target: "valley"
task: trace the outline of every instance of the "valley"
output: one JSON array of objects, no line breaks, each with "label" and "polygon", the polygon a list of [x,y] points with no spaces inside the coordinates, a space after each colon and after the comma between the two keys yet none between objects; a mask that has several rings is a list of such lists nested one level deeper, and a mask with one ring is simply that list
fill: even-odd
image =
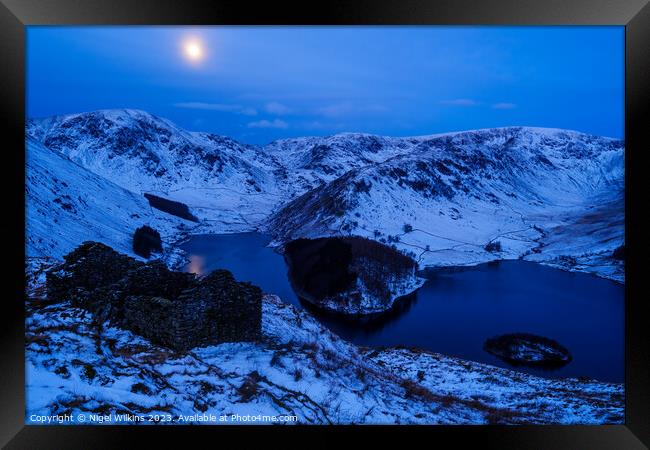
[{"label": "valley", "polygon": [[[514,127],[408,138],[390,138],[350,133],[321,138],[300,138],[274,142],[263,147],[240,144],[227,138],[182,130],[171,123],[139,110],[109,110],[30,121],[28,125],[28,166],[48,157],[50,167],[71,167],[70,186],[81,185],[74,176],[99,177],[133,199],[128,207],[143,222],[153,220],[164,232],[169,225],[195,234],[261,231],[274,236],[273,246],[281,246],[292,239],[355,235],[386,243],[417,259],[420,268],[476,264],[493,260],[522,258],[552,264],[563,256],[577,259],[571,270],[590,272],[623,282],[624,277],[620,262],[607,257],[622,243],[624,149],[621,141],[561,130]],[[198,225],[153,211],[141,202],[144,192],[184,203],[200,219]],[[102,203],[82,204],[76,195],[68,202],[76,211],[55,211],[63,217],[92,214]],[[28,255],[51,254],[58,239],[46,232],[34,232],[42,241]],[[33,170],[35,186],[51,175]],[[498,252],[484,250],[493,240],[501,245]],[[123,240],[105,236],[108,245],[123,245]],[[584,245],[573,245],[574,236],[584,236]],[[39,195],[42,200],[56,201],[54,194]],[[611,216],[618,218],[618,226],[609,226]],[[40,223],[37,212],[26,217]],[[561,243],[571,239],[569,248]]]},{"label": "valley", "polygon": [[[624,305],[613,306],[593,294],[606,288],[622,299],[625,260],[618,256],[624,248],[624,142],[565,130],[519,127],[478,130],[417,137],[386,137],[355,133],[278,140],[263,146],[243,144],[222,136],[184,130],[166,120],[139,110],[105,110],[28,121],[26,132],[26,246],[28,285],[28,410],[41,413],[88,412],[98,408],[199,414],[208,410],[298,412],[302,423],[622,423],[623,400],[620,373],[592,373],[589,380],[576,378],[599,365],[599,357],[617,361],[615,342],[608,356],[588,354],[587,345],[606,327],[614,334]],[[252,281],[263,289],[261,342],[227,343],[173,353],[123,329],[96,323],[91,314],[67,303],[48,304],[44,299],[45,272],[84,241],[96,241],[141,261],[132,248],[133,232],[144,224],[160,232],[164,253],[155,256],[171,269],[204,274],[220,266],[232,270],[239,281]],[[385,311],[409,294],[419,296],[410,316],[407,308],[373,334],[357,324],[351,327],[302,307],[286,277],[281,255],[296,241],[325,239],[366,239],[413,262],[414,273],[377,307],[376,294],[361,283],[352,288],[365,313]],[[472,351],[492,334],[522,331],[516,325],[534,328],[544,317],[517,316],[517,305],[532,280],[550,285],[528,300],[539,309],[567,316],[555,330],[540,326],[539,332],[561,334],[569,341],[574,319],[585,341],[571,343],[579,358],[556,378],[540,372],[523,373]],[[441,344],[454,323],[477,330],[474,341],[467,347]],[[261,232],[262,241],[224,245],[220,238]],[[378,266],[355,264],[355,270],[377,270],[383,283],[391,276]],[[504,265],[477,284],[493,262]],[[525,397],[542,399],[543,407],[522,401]],[[83,371],[88,363],[99,372],[90,377]],[[559,285],[563,294],[543,303]],[[433,330],[414,339],[418,326]],[[518,278],[513,299],[508,280]],[[468,293],[465,282],[485,291]],[[428,323],[424,318],[445,313]],[[585,309],[584,321],[575,319]]]}]

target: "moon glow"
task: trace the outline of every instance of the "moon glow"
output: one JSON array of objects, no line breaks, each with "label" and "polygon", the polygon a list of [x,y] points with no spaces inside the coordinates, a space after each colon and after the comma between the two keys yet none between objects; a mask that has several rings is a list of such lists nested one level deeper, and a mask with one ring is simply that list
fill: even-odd
[{"label": "moon glow", "polygon": [[184,55],[189,61],[194,62],[198,62],[202,60],[204,56],[204,51],[202,43],[196,39],[191,39],[193,40],[188,40],[183,43],[183,51]]}]

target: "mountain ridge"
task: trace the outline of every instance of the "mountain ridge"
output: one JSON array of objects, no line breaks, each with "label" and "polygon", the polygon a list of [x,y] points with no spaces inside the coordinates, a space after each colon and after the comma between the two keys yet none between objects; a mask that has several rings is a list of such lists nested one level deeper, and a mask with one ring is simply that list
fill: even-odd
[{"label": "mountain ridge", "polygon": [[[106,110],[29,120],[26,129],[29,147],[36,142],[126,190],[139,195],[146,192],[186,203],[202,222],[193,231],[215,233],[260,230],[272,234],[277,246],[297,237],[317,237],[354,234],[379,240],[415,256],[422,266],[467,265],[496,259],[530,257],[539,260],[550,244],[544,240],[554,229],[579,220],[601,202],[611,206],[611,215],[621,215],[624,174],[624,141],[568,130],[515,126],[408,137],[377,136],[365,133],[342,133],[330,136],[281,139],[262,146],[243,144],[229,138],[202,132],[190,132],[143,110]],[[623,243],[623,227],[615,227],[592,246],[599,260]],[[497,253],[482,249],[497,238],[503,250]],[[610,273],[606,276],[622,280],[622,266]],[[559,259],[561,244],[550,258]],[[580,253],[567,256],[584,257],[584,244]],[[583,263],[594,263],[590,255]]]}]

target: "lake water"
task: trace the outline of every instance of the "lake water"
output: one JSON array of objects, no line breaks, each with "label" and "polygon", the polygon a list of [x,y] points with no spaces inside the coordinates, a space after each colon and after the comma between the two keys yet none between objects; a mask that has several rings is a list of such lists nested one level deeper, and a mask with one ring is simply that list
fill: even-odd
[{"label": "lake water", "polygon": [[[624,287],[617,283],[590,275],[563,271],[524,261],[504,261],[472,267],[428,273],[425,285],[409,298],[402,300],[395,311],[365,324],[313,311],[319,320],[344,339],[366,346],[385,346],[402,345],[418,347],[445,354],[504,367],[512,367],[481,349],[486,338],[501,334],[519,332],[533,333],[556,340],[571,352],[574,360],[561,369],[549,370],[517,367],[513,369],[550,377],[586,376],[604,381],[624,382]],[[258,232],[224,235],[194,235],[180,247],[189,253],[190,262],[185,269],[202,275],[220,267],[230,270],[238,280],[250,282],[294,305],[305,308],[291,288],[284,258],[266,245],[271,240]]]}]

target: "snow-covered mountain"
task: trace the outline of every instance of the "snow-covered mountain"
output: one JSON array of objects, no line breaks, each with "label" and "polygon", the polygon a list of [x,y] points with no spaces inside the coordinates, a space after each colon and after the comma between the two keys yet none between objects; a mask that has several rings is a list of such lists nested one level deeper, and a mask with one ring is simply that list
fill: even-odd
[{"label": "snow-covered mountain", "polygon": [[392,138],[359,133],[343,133],[338,135],[323,137],[310,137],[287,139],[275,141],[264,147],[264,151],[274,156],[282,165],[285,170],[286,177],[291,181],[296,193],[300,193],[336,179],[351,170],[382,162],[394,156],[410,152],[417,143],[417,139],[406,139]]},{"label": "snow-covered mountain", "polygon": [[[242,144],[225,137],[183,130],[172,123],[139,110],[106,110],[29,121],[26,134],[35,142],[125,190],[138,195],[147,192],[185,203],[201,221],[195,232],[229,232],[262,230],[273,234],[279,246],[294,238],[355,234],[388,243],[415,257],[422,267],[473,264],[497,259],[522,257],[575,270],[586,270],[622,281],[622,263],[609,259],[613,250],[623,244],[624,142],[565,130],[519,127],[492,129],[405,138],[394,138],[355,133],[280,140],[262,147]],[[33,239],[45,238],[35,226]],[[86,239],[96,239],[91,231]]]},{"label": "snow-covered mountain", "polygon": [[163,213],[151,208],[144,197],[121,187],[73,162],[64,155],[46,148],[32,138],[28,138],[26,148],[26,254],[31,257],[45,257],[58,259],[90,237],[114,246],[118,250],[131,254],[131,241],[134,230],[145,223],[158,229],[168,241],[192,223]]},{"label": "snow-covered mountain", "polygon": [[28,121],[27,135],[39,141],[46,147],[62,154],[78,164],[126,189],[139,194],[147,192],[182,201],[195,211],[199,218],[230,222],[254,222],[267,214],[282,195],[273,172],[281,167],[273,157],[258,147],[241,144],[229,138],[206,133],[195,133],[184,130],[166,120],[140,110],[103,110],[94,112],[68,115]]},{"label": "snow-covered mountain", "polygon": [[[296,238],[354,234],[368,237],[392,244],[417,258],[422,266],[457,265],[472,264],[496,259],[513,258],[542,253],[546,238],[553,238],[552,230],[567,220],[575,222],[574,238],[587,225],[602,230],[599,239],[590,239],[589,252],[602,252],[608,255],[624,241],[622,223],[612,227],[606,214],[592,215],[593,208],[610,208],[610,214],[623,213],[624,147],[621,141],[560,130],[515,127],[475,131],[403,140],[390,140],[394,145],[410,149],[384,161],[353,169],[330,182],[321,185],[293,200],[271,216],[266,228],[282,243]],[[567,255],[581,257],[566,247]],[[500,248],[487,245],[498,242]],[[590,220],[579,220],[588,215]]]}]

